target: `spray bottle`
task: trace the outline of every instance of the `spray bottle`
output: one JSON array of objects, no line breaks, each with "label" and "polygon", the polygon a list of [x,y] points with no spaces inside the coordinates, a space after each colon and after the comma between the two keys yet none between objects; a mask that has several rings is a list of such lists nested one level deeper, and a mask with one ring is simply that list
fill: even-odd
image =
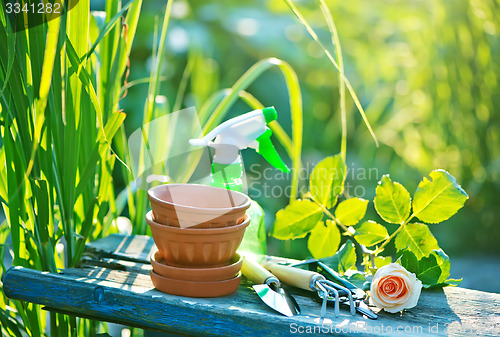
[{"label": "spray bottle", "polygon": [[[273,106],[262,109],[258,109],[233,118],[219,125],[202,138],[190,140],[190,144],[196,146],[208,146],[214,149],[215,154],[212,163],[212,178],[211,185],[241,192],[243,188],[243,168],[240,151],[249,147],[254,149],[276,168],[284,172],[290,171],[278,154],[271,141],[272,131],[266,126],[270,122],[277,119],[277,113]],[[251,218],[251,223],[246,229],[244,238],[239,250],[260,254],[266,254],[266,235],[264,223],[264,213],[262,208],[253,200],[251,205],[247,212]]]}]

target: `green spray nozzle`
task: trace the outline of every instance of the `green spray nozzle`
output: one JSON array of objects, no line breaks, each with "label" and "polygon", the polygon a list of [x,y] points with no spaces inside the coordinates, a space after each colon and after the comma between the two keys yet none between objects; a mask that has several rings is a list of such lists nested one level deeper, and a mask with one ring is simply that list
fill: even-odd
[{"label": "green spray nozzle", "polygon": [[265,123],[268,124],[273,121],[276,120],[277,120],[277,113],[274,107],[266,107],[262,109],[262,113],[263,113],[265,119]]},{"label": "green spray nozzle", "polygon": [[[256,139],[259,144],[257,152],[265,158],[271,165],[280,170],[289,174],[290,170],[289,169],[278,154],[274,146],[271,141],[270,137],[271,137],[272,133],[271,129],[266,127],[266,131],[260,136]],[[276,115],[274,108],[272,109]],[[266,116],[265,112],[263,116]],[[266,124],[267,122],[267,116],[266,118]]]}]

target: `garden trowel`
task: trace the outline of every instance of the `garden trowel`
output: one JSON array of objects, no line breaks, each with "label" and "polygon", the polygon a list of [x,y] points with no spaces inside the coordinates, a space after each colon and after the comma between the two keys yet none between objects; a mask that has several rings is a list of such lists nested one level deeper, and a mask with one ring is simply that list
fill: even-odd
[{"label": "garden trowel", "polygon": [[244,276],[256,284],[252,286],[252,287],[265,304],[282,314],[289,317],[300,314],[300,310],[298,305],[294,298],[287,294],[282,287],[278,279],[266,269],[256,262],[245,257],[244,256],[241,271]]}]

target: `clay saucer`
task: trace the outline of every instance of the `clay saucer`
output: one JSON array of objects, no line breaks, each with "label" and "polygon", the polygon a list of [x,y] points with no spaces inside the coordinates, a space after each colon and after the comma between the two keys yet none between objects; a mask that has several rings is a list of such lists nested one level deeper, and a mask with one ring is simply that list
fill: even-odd
[{"label": "clay saucer", "polygon": [[178,280],[167,278],[159,275],[152,270],[151,269],[150,274],[152,282],[156,289],[162,292],[174,295],[192,297],[218,297],[230,294],[236,291],[240,283],[241,273],[240,273],[235,277],[227,280],[219,281],[210,281],[202,282]]},{"label": "clay saucer", "polygon": [[148,190],[148,197],[151,204],[153,215],[153,220],[160,224],[176,227],[189,228],[217,228],[237,225],[244,216],[246,210],[250,207],[251,201],[249,197],[242,193],[221,188],[209,186],[193,184],[168,184],[154,187]]},{"label": "clay saucer", "polygon": [[200,268],[194,267],[180,267],[169,265],[163,258],[160,252],[158,251],[151,255],[150,259],[154,272],[161,276],[172,279],[188,281],[221,281],[231,279],[238,275],[242,264],[242,259],[240,255],[236,253],[231,260],[230,264],[220,267],[204,267]]}]

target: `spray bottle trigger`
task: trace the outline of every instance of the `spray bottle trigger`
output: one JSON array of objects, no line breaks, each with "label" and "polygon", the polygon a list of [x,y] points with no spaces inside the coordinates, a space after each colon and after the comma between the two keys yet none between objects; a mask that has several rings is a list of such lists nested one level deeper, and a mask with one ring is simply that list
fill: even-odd
[{"label": "spray bottle trigger", "polygon": [[290,171],[277,152],[272,143],[270,138],[272,134],[272,130],[266,127],[266,131],[256,139],[259,144],[258,148],[256,151],[266,159],[271,165],[280,170],[288,174]]}]

